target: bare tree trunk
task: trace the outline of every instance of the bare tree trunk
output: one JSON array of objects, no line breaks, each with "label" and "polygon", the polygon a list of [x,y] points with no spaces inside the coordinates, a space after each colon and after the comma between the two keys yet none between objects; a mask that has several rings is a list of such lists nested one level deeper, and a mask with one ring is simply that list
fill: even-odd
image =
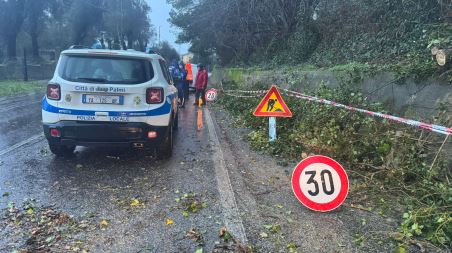
[{"label": "bare tree trunk", "polygon": [[75,34],[74,44],[77,45],[82,45],[83,43],[83,41],[85,37],[85,32],[81,32],[80,30],[80,33]]},{"label": "bare tree trunk", "polygon": [[121,41],[122,49],[125,50],[127,49],[126,40],[125,36],[123,34]]},{"label": "bare tree trunk", "polygon": [[16,45],[17,33],[13,33],[8,37],[7,44],[7,54],[8,60],[12,61],[16,61],[17,60]]},{"label": "bare tree trunk", "polygon": [[129,49],[133,49],[133,43],[134,41],[131,35],[129,34],[127,37],[127,46]]},{"label": "bare tree trunk", "polygon": [[139,51],[145,51],[146,47],[145,49],[146,46],[145,45],[146,43],[141,39],[138,40]]},{"label": "bare tree trunk", "polygon": [[38,34],[36,33],[30,33],[32,44],[32,54],[33,60],[38,61],[40,60],[39,47],[38,38]]},{"label": "bare tree trunk", "polygon": [[8,59],[13,61],[17,60],[17,55],[16,51],[17,43],[17,37],[24,20],[24,0],[19,0],[17,1],[7,1],[6,4],[11,4],[7,10],[11,12],[12,18],[8,21],[11,22],[7,29],[6,34],[7,54]]}]

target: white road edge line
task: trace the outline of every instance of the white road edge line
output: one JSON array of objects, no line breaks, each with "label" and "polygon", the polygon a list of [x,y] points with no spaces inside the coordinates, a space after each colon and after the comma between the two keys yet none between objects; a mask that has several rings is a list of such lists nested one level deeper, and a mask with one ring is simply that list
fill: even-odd
[{"label": "white road edge line", "polygon": [[5,96],[0,98],[0,102],[1,102],[11,99],[15,100],[30,96],[32,96],[38,94],[43,94],[46,92],[44,91],[43,93],[39,92],[31,92],[26,94],[20,95]]},{"label": "white road edge line", "polygon": [[215,173],[220,197],[220,201],[223,208],[224,222],[228,230],[242,242],[246,244],[248,242],[242,220],[239,212],[227,169],[226,166],[222,149],[221,150],[220,142],[217,135],[213,121],[210,114],[209,110],[205,107],[205,117],[208,129],[211,145],[214,152],[213,160],[215,168]]},{"label": "white road edge line", "polygon": [[39,135],[35,135],[25,140],[15,144],[5,149],[1,150],[0,151],[0,156],[4,155],[15,150],[16,149],[21,147],[27,144],[40,139],[45,136],[42,134],[37,134]]}]

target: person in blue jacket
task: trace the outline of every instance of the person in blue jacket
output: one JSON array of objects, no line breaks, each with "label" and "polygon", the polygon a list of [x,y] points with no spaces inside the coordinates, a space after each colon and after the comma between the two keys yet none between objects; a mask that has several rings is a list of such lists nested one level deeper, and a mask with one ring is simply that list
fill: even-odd
[{"label": "person in blue jacket", "polygon": [[183,63],[181,69],[181,64],[174,59],[171,63],[169,70],[172,76],[174,83],[178,90],[178,94],[179,106],[182,108],[186,107],[185,106],[184,93],[184,84],[187,73],[187,72],[184,67],[183,69]]}]

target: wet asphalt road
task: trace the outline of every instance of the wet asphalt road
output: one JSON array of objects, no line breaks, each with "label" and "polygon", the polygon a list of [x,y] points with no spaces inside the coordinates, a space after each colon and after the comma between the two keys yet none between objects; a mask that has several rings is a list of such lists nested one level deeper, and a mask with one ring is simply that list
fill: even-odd
[{"label": "wet asphalt road", "polygon": [[12,98],[0,98],[0,151],[28,138],[42,132],[41,119],[41,110],[40,103],[43,97],[43,93],[35,93],[27,95],[19,96]]},{"label": "wet asphalt road", "polygon": [[[138,252],[143,249],[153,252],[194,252],[198,244],[185,237],[187,230],[194,228],[202,232],[206,245],[205,250],[211,251],[221,229],[223,222],[208,136],[207,126],[201,131],[197,131],[195,107],[190,104],[187,108],[181,111],[179,130],[176,134],[174,157],[166,161],[159,161],[139,151],[123,150],[113,150],[106,148],[77,148],[74,156],[69,158],[58,158],[51,154],[44,137],[40,137],[13,150],[8,151],[9,147],[42,133],[41,123],[40,104],[41,94],[0,100],[0,153],[6,153],[0,156],[0,193],[9,192],[9,196],[0,198],[0,207],[5,208],[8,202],[20,203],[25,199],[36,199],[40,205],[53,205],[57,208],[82,219],[88,216],[109,221],[108,227],[104,230],[91,231],[87,238],[87,249],[96,252]],[[184,207],[182,202],[177,200],[186,194],[193,195],[205,205],[195,213],[189,212],[188,218],[183,215]],[[132,199],[136,199],[141,203],[137,206],[131,207]],[[174,220],[174,225],[166,225],[166,219]],[[4,245],[0,245],[0,252],[8,248]]]},{"label": "wet asphalt road", "polygon": [[[387,236],[397,229],[399,220],[350,207],[360,197],[351,195],[345,205],[330,213],[324,214],[313,212],[304,207],[294,198],[290,184],[290,175],[295,164],[279,165],[278,160],[251,150],[242,138],[247,135],[248,130],[234,127],[234,120],[219,107],[204,109],[204,128],[197,132],[197,109],[190,104],[180,112],[179,129],[176,133],[174,154],[170,160],[159,161],[143,152],[126,149],[90,148],[78,147],[74,155],[68,158],[58,158],[51,154],[42,133],[40,105],[41,94],[0,99],[0,194],[10,193],[0,198],[0,209],[4,209],[12,201],[19,206],[26,199],[35,199],[39,205],[53,207],[72,216],[78,220],[87,220],[95,224],[96,229],[87,229],[73,239],[80,242],[80,248],[93,252],[194,252],[201,245],[186,236],[188,230],[195,229],[201,233],[204,241],[203,252],[211,252],[220,240],[219,233],[221,228],[226,227],[242,240],[255,247],[255,252],[287,252],[292,244],[292,252],[393,252],[397,245]],[[18,246],[0,231],[0,252],[10,252]],[[186,212],[187,204],[183,196],[193,196],[201,204],[196,212]],[[109,225],[102,228],[98,224],[104,219]],[[421,252],[417,247],[411,247],[407,252]],[[442,252],[428,248],[426,252]],[[168,219],[174,222],[170,225],[166,224]],[[139,204],[131,205],[137,199]]]}]

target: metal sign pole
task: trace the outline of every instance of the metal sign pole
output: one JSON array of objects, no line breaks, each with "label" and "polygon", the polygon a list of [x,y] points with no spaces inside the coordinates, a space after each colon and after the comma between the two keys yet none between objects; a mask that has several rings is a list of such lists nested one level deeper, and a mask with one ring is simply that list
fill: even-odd
[{"label": "metal sign pole", "polygon": [[277,137],[276,130],[276,117],[269,117],[269,141],[272,142],[276,141]]}]

